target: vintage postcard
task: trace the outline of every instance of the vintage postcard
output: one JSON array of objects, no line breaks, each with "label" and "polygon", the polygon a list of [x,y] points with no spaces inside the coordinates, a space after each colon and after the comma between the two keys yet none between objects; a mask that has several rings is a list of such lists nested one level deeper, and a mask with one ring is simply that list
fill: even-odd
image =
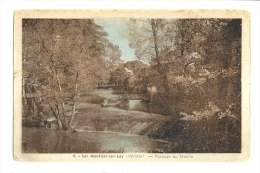
[{"label": "vintage postcard", "polygon": [[221,162],[248,161],[250,157],[250,112],[249,103],[250,47],[250,14],[246,11],[226,10],[41,10],[21,10],[14,13],[14,159],[20,161],[116,162],[200,162]]}]

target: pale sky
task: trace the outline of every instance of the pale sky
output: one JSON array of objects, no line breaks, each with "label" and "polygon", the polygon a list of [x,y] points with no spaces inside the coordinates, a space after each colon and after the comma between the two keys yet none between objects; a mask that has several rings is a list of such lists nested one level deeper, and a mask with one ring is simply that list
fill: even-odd
[{"label": "pale sky", "polygon": [[95,19],[95,23],[105,28],[103,29],[108,33],[108,37],[109,41],[115,45],[118,45],[120,50],[122,51],[122,53],[121,60],[128,61],[136,60],[134,52],[134,49],[130,48],[129,46],[129,42],[127,38],[127,33],[128,31],[126,23],[129,19],[127,18],[98,18],[100,19]]}]

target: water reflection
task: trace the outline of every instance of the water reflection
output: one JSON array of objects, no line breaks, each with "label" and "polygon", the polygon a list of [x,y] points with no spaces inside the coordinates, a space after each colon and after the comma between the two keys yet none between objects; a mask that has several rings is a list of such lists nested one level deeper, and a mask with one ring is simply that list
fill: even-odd
[{"label": "water reflection", "polygon": [[[94,89],[96,90],[91,90],[91,93],[99,96],[108,99],[109,104],[113,106],[111,107],[116,107],[121,109],[130,110],[140,111],[145,112],[158,114],[167,115],[169,114],[168,110],[154,103],[150,103],[149,101],[144,101],[140,99],[141,100],[133,99],[121,99],[121,100],[118,98],[128,98],[128,95],[124,93],[125,94],[123,94],[119,92],[121,94],[116,94],[118,93],[117,90],[111,89]],[[80,97],[85,99],[86,100],[89,98],[85,96],[82,96]]]},{"label": "water reflection", "polygon": [[96,131],[90,132],[77,132],[75,133],[71,132],[67,132],[56,130],[41,129],[33,128],[23,127],[23,134],[22,138],[23,142],[23,152],[30,153],[107,153],[123,153],[136,152],[140,153],[153,152],[168,152],[170,145],[167,141],[161,141],[149,138],[146,136],[142,136],[122,133],[108,132],[100,132]]},{"label": "water reflection", "polygon": [[160,107],[160,106],[153,103],[145,102],[147,101],[137,100],[131,100],[127,101],[129,102],[129,108],[127,109],[132,110],[133,110],[145,112],[158,114],[167,115],[168,115],[168,111],[164,108]]},{"label": "water reflection", "polygon": [[[23,152],[30,153],[104,153],[109,152],[113,153],[132,152],[171,152],[171,144],[165,141],[158,140],[149,138],[146,136],[144,136],[122,133],[99,131],[77,132],[75,133],[56,130],[44,129],[31,128],[27,127],[23,127],[22,130]],[[119,107],[121,109],[133,110],[146,112],[160,114],[167,114],[167,112],[160,107],[152,103],[145,102],[141,100],[132,100],[124,99],[115,107]],[[93,90],[92,93],[108,98],[112,103],[113,98],[118,98],[121,94],[114,94],[114,90],[102,89],[98,90]],[[140,125],[139,124],[133,127],[138,133]],[[77,109],[84,107],[82,104],[78,104]],[[84,97],[88,98],[90,96],[82,96],[80,97],[84,98]]]}]

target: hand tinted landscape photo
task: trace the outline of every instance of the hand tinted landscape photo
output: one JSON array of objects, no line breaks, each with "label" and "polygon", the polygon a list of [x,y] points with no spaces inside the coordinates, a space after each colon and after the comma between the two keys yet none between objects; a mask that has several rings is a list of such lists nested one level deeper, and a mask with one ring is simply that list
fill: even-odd
[{"label": "hand tinted landscape photo", "polygon": [[195,19],[161,18],[97,18],[75,19],[34,19],[28,18],[22,20],[22,145],[22,153],[241,153],[241,48],[242,20],[238,18],[199,18]]}]

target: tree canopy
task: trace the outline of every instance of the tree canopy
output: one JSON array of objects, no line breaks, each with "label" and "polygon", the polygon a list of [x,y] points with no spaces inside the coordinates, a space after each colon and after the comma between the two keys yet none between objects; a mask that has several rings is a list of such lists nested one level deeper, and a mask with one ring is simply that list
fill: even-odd
[{"label": "tree canopy", "polygon": [[[40,95],[44,103],[48,104],[59,123],[60,128],[67,128],[73,118],[69,122],[64,115],[64,101],[69,98],[73,102],[72,115],[75,108],[75,101],[79,90],[96,87],[101,82],[108,82],[109,78],[109,74],[104,57],[106,56],[106,44],[115,49],[117,48],[106,39],[107,34],[100,26],[96,25],[92,19],[79,20],[73,19],[23,19],[23,68],[24,88],[33,88],[33,90],[24,89],[24,94],[37,93]],[[108,55],[113,59],[120,59],[120,52],[117,47],[118,55]]]}]

